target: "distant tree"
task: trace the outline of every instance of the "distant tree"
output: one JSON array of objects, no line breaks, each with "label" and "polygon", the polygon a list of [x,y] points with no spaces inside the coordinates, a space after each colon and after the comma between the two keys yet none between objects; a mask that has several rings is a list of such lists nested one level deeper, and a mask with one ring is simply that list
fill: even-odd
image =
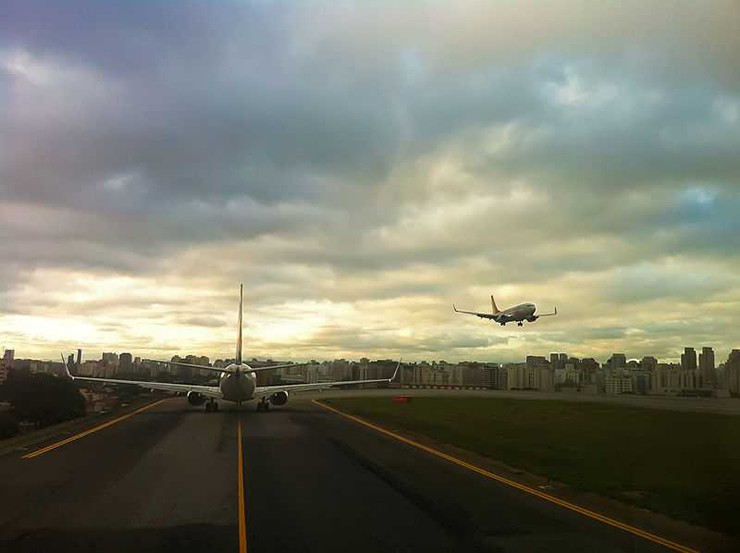
[{"label": "distant tree", "polygon": [[0,415],[0,439],[4,439],[9,438],[18,434],[19,430],[18,422],[12,414],[8,412],[2,412]]},{"label": "distant tree", "polygon": [[17,419],[34,423],[38,427],[47,425],[85,415],[85,404],[84,399],[71,380],[42,373],[19,373],[13,372],[8,378],[6,382],[7,399],[13,407],[13,412]]},{"label": "distant tree", "polygon": [[[131,384],[133,385],[121,385],[116,387],[117,394],[120,399],[124,401],[128,401],[140,395],[143,390],[140,386]],[[116,379],[138,381],[144,380],[142,375],[134,373],[121,373],[116,375]]]}]

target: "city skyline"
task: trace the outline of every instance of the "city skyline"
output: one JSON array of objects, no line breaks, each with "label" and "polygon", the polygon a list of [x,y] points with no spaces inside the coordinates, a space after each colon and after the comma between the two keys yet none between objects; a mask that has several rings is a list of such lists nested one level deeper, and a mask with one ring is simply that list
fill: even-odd
[{"label": "city skyline", "polygon": [[[649,359],[656,364],[667,364],[687,370],[702,372],[706,366],[713,370],[718,368],[740,349],[732,347],[723,358],[712,346],[703,346],[700,350],[692,346],[684,346],[678,359],[667,359],[649,355],[634,356],[620,352],[611,352],[605,358],[576,356],[570,352],[527,352],[522,358],[499,361],[494,360],[470,359],[453,360],[443,359],[402,359],[403,363],[411,364],[424,363],[472,363],[501,365],[523,363],[529,358],[537,358],[548,359],[554,363],[553,359],[584,361],[595,361],[602,367],[606,367],[616,358],[618,366],[625,366],[635,362],[642,363]],[[232,357],[225,355],[210,356],[190,351],[171,354],[158,359],[150,358],[124,350],[102,351],[99,358],[83,353],[81,348],[77,350],[66,352],[67,362],[79,363],[83,358],[85,362],[108,364],[118,366],[121,358],[126,359],[123,363],[126,367],[134,364],[173,361],[183,361],[196,364],[223,364],[233,361]],[[355,363],[365,360],[376,361],[387,361],[395,358],[370,358],[364,355],[356,358],[320,358],[315,356],[311,358],[303,358],[295,363],[322,363],[340,361]],[[283,362],[286,358],[279,355],[262,358],[246,355],[245,359],[258,363],[271,362]],[[36,361],[47,363],[59,363],[60,359],[46,358],[42,359],[22,356],[17,360]],[[15,349],[5,349],[0,346],[0,351],[4,351],[4,359],[13,361],[16,357]],[[693,351],[694,361],[686,361],[685,356]],[[706,354],[707,360],[701,361]]]},{"label": "city skyline", "polygon": [[[261,372],[256,379],[260,385],[309,384],[390,379],[398,372],[398,378],[390,385],[403,387],[460,388],[576,392],[582,395],[606,394],[615,395],[626,394],[718,398],[737,397],[740,393],[740,349],[733,349],[726,361],[717,366],[713,349],[705,346],[697,359],[695,348],[685,347],[680,364],[664,362],[650,355],[638,360],[629,360],[624,353],[615,353],[603,364],[592,358],[576,358],[565,352],[552,353],[548,356],[528,355],[522,362],[490,363],[474,361],[452,362],[441,360],[414,362],[398,362],[392,359],[326,360],[312,360],[291,366],[276,360],[249,360],[252,367],[278,366],[275,371]],[[103,352],[100,360],[82,359],[81,349],[67,357],[68,368],[75,376],[96,378],[185,383],[206,382],[213,378],[213,374],[196,366],[226,367],[234,361],[229,359],[217,359],[211,363],[208,357],[191,354],[185,356],[173,355],[169,362],[143,359],[128,352]],[[60,362],[15,359],[13,350],[6,350],[0,361],[0,385],[10,377],[10,370],[47,373],[60,377],[66,373]]]},{"label": "city skyline", "polygon": [[[532,352],[567,351],[578,357],[603,359],[614,351],[678,361],[686,344],[713,347],[718,360],[735,348],[740,320],[740,44],[740,14],[732,0],[711,0],[710,5],[651,0],[638,3],[585,4],[577,1],[378,5],[286,2],[201,3],[43,2],[5,3],[0,12],[0,212],[0,345],[34,358],[58,359],[59,351],[111,351],[113,345],[149,358],[191,349],[213,358],[233,355],[239,282],[245,285],[245,351],[250,357],[291,359],[378,358],[514,361]],[[557,305],[559,315],[518,329],[455,317],[451,305],[485,311],[492,293],[501,307],[532,301],[544,312]]]}]

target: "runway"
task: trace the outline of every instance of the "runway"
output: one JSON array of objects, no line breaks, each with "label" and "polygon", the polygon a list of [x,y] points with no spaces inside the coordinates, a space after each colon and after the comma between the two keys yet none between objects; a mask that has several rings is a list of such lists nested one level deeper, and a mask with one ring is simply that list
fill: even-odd
[{"label": "runway", "polygon": [[493,551],[497,552],[568,551],[670,551],[663,546],[508,487],[302,401],[264,414],[223,404],[221,412],[208,414],[189,406],[183,398],[174,398],[30,459],[15,453],[0,458],[3,503],[0,509],[0,550],[17,552],[158,551],[308,552],[313,551]]}]

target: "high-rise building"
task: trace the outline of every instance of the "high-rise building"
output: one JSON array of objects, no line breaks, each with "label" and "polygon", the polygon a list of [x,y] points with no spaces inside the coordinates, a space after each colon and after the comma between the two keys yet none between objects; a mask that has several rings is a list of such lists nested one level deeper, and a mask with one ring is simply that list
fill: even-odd
[{"label": "high-rise building", "polygon": [[[541,356],[535,356],[528,355],[526,358],[526,364],[527,368],[531,369],[544,367],[549,368],[550,364],[545,357]],[[560,358],[558,361],[560,362]]]},{"label": "high-rise building", "polygon": [[109,352],[104,352],[102,355],[102,360],[103,364],[110,367],[114,367],[118,366],[119,360],[118,354]]},{"label": "high-rise building", "polygon": [[713,349],[710,347],[703,347],[702,351],[699,355],[699,371],[701,379],[701,386],[704,387],[713,386],[717,384],[717,377],[715,363],[715,357]]},{"label": "high-rise building", "polygon": [[655,357],[649,356],[644,356],[640,364],[640,368],[643,370],[652,372],[657,368],[658,361]]},{"label": "high-rise building", "polygon": [[684,352],[681,356],[681,366],[682,370],[687,371],[695,371],[697,368],[697,359],[695,350],[691,347],[685,347]]},{"label": "high-rise building", "polygon": [[626,359],[626,355],[622,353],[614,353],[611,358],[607,362],[607,368],[612,369],[622,369],[626,367],[627,360]]},{"label": "high-rise building", "polygon": [[507,389],[507,373],[506,369],[500,366],[496,366],[492,369],[491,376],[491,388],[499,390],[503,390]]},{"label": "high-rise building", "polygon": [[489,387],[491,379],[490,373],[490,369],[476,364],[461,364],[461,373],[462,385],[466,387]]},{"label": "high-rise building", "polygon": [[598,362],[593,358],[585,358],[580,361],[580,369],[582,373],[582,384],[596,384],[596,375],[600,367]]},{"label": "high-rise building", "polygon": [[740,350],[734,348],[730,353],[725,364],[725,379],[727,383],[728,390],[733,394],[740,394]]},{"label": "high-rise building", "polygon": [[538,375],[537,389],[544,391],[552,391],[554,388],[554,374],[552,370],[547,366],[541,366],[538,371]]},{"label": "high-rise building", "polygon": [[550,366],[553,370],[556,369],[563,369],[568,361],[568,357],[567,353],[550,353]]},{"label": "high-rise building", "polygon": [[14,350],[10,349],[6,349],[2,358],[0,358],[0,384],[6,381],[10,370],[13,366],[14,356]]},{"label": "high-rise building", "polygon": [[699,374],[694,370],[681,370],[679,377],[679,385],[682,391],[692,391],[698,389],[700,384],[699,380]]},{"label": "high-rise building", "polygon": [[125,373],[131,372],[133,369],[133,358],[131,353],[125,352],[120,354],[119,359],[119,371]]},{"label": "high-rise building", "polygon": [[648,394],[651,389],[651,381],[653,375],[649,372],[642,369],[638,369],[630,372],[631,379],[632,377],[633,392],[637,394]]},{"label": "high-rise building", "polygon": [[521,363],[510,363],[503,366],[506,373],[505,381],[507,390],[518,389],[523,389],[528,387],[527,368],[525,364]]},{"label": "high-rise building", "polygon": [[633,380],[628,376],[605,376],[605,393],[608,394],[613,395],[633,392]]}]

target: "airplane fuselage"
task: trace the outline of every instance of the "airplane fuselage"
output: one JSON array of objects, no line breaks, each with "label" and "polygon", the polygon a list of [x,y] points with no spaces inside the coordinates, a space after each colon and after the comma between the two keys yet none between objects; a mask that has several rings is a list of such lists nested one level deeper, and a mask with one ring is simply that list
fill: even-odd
[{"label": "airplane fuselage", "polygon": [[524,303],[504,310],[496,314],[492,317],[495,321],[500,323],[511,322],[521,322],[525,320],[532,320],[533,316],[536,311],[536,305],[532,303]]},{"label": "airplane fuselage", "polygon": [[219,383],[219,387],[223,395],[224,400],[235,402],[241,402],[253,399],[254,392],[256,387],[256,378],[255,373],[245,371],[251,368],[248,365],[242,364],[241,365],[231,364],[224,370],[229,371],[222,374]]}]

